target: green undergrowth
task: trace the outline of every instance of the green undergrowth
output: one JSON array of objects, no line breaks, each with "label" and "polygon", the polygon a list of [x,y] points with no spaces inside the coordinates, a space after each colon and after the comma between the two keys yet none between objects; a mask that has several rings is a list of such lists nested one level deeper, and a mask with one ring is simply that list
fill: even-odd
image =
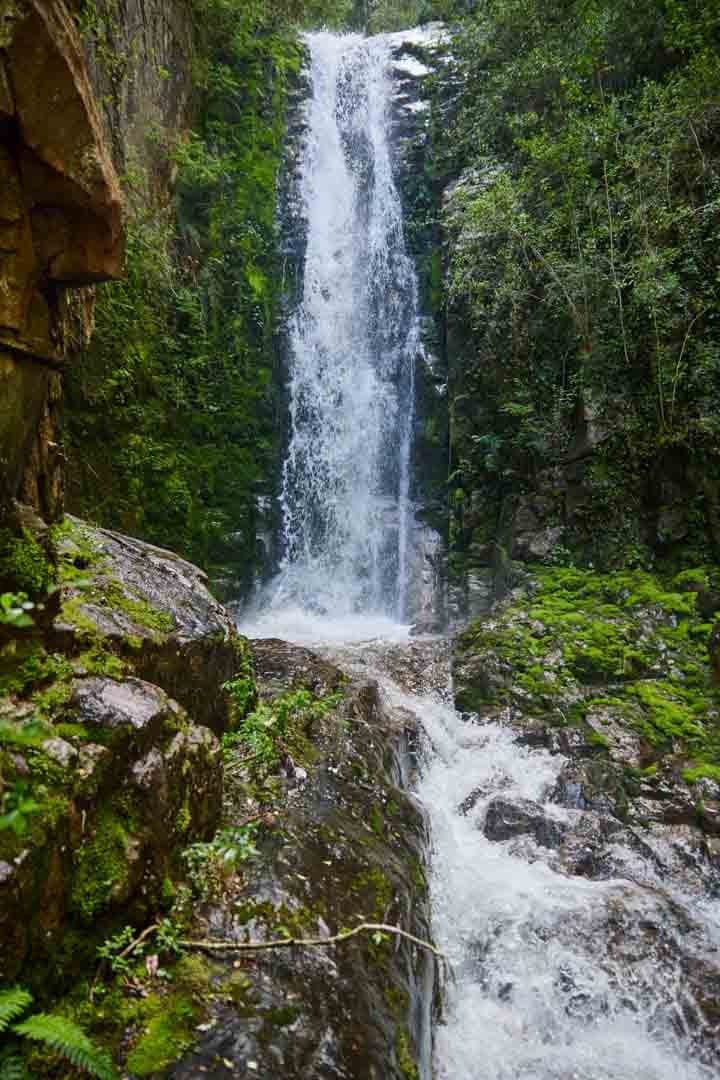
[{"label": "green undergrowth", "polygon": [[[313,760],[312,727],[337,708],[342,696],[336,693],[318,697],[305,688],[298,688],[278,696],[270,702],[258,702],[255,708],[240,720],[236,731],[223,737],[223,748],[226,754],[232,755],[238,752],[252,756],[255,769],[270,770],[276,768],[284,756],[290,754],[298,764],[308,764]],[[225,684],[237,707],[245,708],[249,692],[245,678]]]},{"label": "green undergrowth", "polygon": [[[688,762],[687,780],[712,775],[720,764],[720,696],[712,678],[708,648],[712,627],[703,598],[717,586],[717,571],[704,567],[667,578],[639,570],[602,573],[571,568],[535,568],[530,591],[470,626],[459,639],[461,661],[474,660],[486,674],[461,688],[461,705],[474,710],[510,703],[560,725],[583,725],[588,712],[606,709],[641,736],[651,756],[680,755]],[[597,746],[603,746],[602,732],[590,733]]]}]

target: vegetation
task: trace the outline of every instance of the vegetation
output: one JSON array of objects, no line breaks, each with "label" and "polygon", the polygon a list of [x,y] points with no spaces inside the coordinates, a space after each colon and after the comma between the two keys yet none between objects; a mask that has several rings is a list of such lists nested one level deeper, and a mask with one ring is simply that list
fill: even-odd
[{"label": "vegetation", "polygon": [[[338,693],[316,697],[308,689],[298,688],[278,696],[269,703],[260,701],[254,709],[242,717],[236,732],[223,736],[223,749],[231,756],[239,750],[249,753],[255,763],[264,770],[275,768],[288,753],[306,761],[309,751],[308,735],[313,724],[320,721],[337,707],[342,695]],[[244,711],[248,701],[245,680],[235,680],[225,685],[237,707]]]},{"label": "vegetation", "polygon": [[[450,238],[447,267],[452,340],[454,541],[459,552],[485,540],[480,521],[490,519],[490,532],[500,538],[508,502],[527,491],[562,500],[565,485],[574,485],[572,503],[555,517],[569,525],[566,543],[584,559],[618,566],[634,556],[646,561],[653,554],[698,560],[716,556],[718,548],[716,467],[719,453],[720,357],[716,228],[720,189],[720,154],[717,141],[720,5],[692,0],[642,0],[630,8],[619,0],[572,0],[550,8],[536,0],[480,0],[462,23],[453,45],[458,57],[460,86],[449,131],[438,152],[442,172],[460,179],[449,200],[445,219]],[[476,492],[474,515],[460,495]]]},{"label": "vegetation", "polygon": [[107,1053],[95,1046],[78,1025],[60,1014],[34,1013],[23,1020],[19,1019],[33,1001],[32,995],[20,986],[0,991],[0,1037],[9,1044],[0,1050],[0,1077],[4,1080],[23,1080],[27,1075],[23,1059],[13,1044],[22,1039],[40,1043],[56,1057],[64,1059],[83,1072],[103,1080],[116,1080],[117,1074]]},{"label": "vegetation", "polygon": [[603,745],[603,727],[615,722],[641,737],[646,766],[667,758],[679,761],[687,781],[714,776],[720,766],[719,697],[712,678],[707,649],[712,626],[702,608],[708,580],[717,580],[717,571],[707,567],[667,580],[637,569],[603,573],[583,569],[535,567],[530,594],[505,606],[495,617],[474,622],[459,638],[461,653],[482,664],[486,675],[462,689],[460,700],[462,708],[482,710],[499,704],[512,704],[559,726],[581,726],[597,745]]}]

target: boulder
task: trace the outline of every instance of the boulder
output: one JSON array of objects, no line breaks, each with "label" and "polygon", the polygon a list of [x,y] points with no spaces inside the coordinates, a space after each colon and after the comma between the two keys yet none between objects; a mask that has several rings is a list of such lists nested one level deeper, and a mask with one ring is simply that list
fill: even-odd
[{"label": "boulder", "polygon": [[[180,871],[180,852],[189,842],[210,838],[218,823],[222,800],[222,771],[217,740],[208,729],[192,724],[183,709],[158,688],[134,678],[122,681],[96,677],[76,681],[68,708],[75,729],[88,734],[46,738],[40,751],[28,752],[30,775],[43,780],[39,807],[28,835],[0,834],[0,963],[5,977],[51,980],[56,975],[63,980],[92,961],[92,951],[108,919],[121,913],[126,921],[147,919],[157,908],[166,882]],[[64,944],[80,934],[86,946],[72,956]]]},{"label": "boulder", "polygon": [[551,819],[540,805],[529,800],[495,797],[488,804],[486,810],[483,831],[487,838],[494,841],[504,841],[519,835],[531,835],[539,846],[556,849],[561,842],[564,830],[562,824]]},{"label": "boulder", "polygon": [[213,598],[207,587],[207,577],[201,570],[171,552],[109,530],[94,528],[69,516],[58,549],[66,580],[61,613],[53,630],[55,646],[67,652],[79,652],[93,639],[127,660],[134,673],[161,688],[189,711],[195,721],[221,734],[228,726],[228,698],[222,686],[246,664],[244,645],[227,610]]},{"label": "boulder", "polygon": [[[304,649],[278,641],[254,642],[260,696],[267,700],[303,684],[331,690],[343,687],[341,704],[309,727],[307,756],[301,763],[307,775],[298,782],[281,767],[270,788],[253,794],[252,766],[244,765],[245,780],[228,798],[228,817],[241,821],[254,814],[253,799],[261,799],[264,823],[256,840],[261,856],[243,865],[243,872],[224,886],[222,901],[206,903],[199,913],[198,934],[219,940],[274,939],[288,934],[321,939],[364,920],[394,924],[426,940],[431,933],[424,865],[427,836],[425,820],[414,800],[394,785],[400,766],[402,724],[384,708],[376,684],[350,681],[333,665]],[[431,1007],[436,964],[431,954],[400,938],[361,935],[335,947],[284,948],[260,953],[242,971],[242,987],[232,995],[217,996],[196,1047],[170,1071],[175,1080],[215,1074],[215,1063],[224,1060],[241,1074],[293,1078],[312,1076],[406,1080],[420,1063],[429,1064]],[[217,966],[215,977],[222,981],[232,974],[237,955],[229,951]]]}]

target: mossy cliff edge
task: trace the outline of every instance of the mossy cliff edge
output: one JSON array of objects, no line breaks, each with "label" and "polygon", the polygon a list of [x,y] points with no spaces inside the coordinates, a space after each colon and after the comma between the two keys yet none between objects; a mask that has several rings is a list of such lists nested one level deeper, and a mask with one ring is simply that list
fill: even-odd
[{"label": "mossy cliff edge", "polygon": [[716,862],[720,856],[720,699],[718,693],[716,613],[718,609],[717,571],[704,566],[666,578],[643,571],[598,572],[589,570],[535,566],[516,589],[487,615],[471,623],[457,639],[454,671],[457,707],[488,720],[498,719],[516,729],[520,738],[569,756],[567,780],[577,809],[601,804],[616,820],[638,828],[689,826],[707,860]]}]

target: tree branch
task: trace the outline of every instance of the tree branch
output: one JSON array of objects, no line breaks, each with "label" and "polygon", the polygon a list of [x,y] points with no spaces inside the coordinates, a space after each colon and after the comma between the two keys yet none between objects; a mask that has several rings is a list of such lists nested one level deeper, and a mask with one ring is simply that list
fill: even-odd
[{"label": "tree branch", "polygon": [[324,938],[310,938],[306,939],[291,937],[267,941],[253,941],[245,942],[223,941],[205,939],[201,940],[186,939],[179,942],[182,947],[202,949],[212,951],[256,951],[292,947],[327,947],[347,940],[365,932],[376,932],[392,934],[406,939],[432,953],[440,959],[445,959],[444,954],[432,944],[398,927],[382,923],[362,923],[352,928]]}]

